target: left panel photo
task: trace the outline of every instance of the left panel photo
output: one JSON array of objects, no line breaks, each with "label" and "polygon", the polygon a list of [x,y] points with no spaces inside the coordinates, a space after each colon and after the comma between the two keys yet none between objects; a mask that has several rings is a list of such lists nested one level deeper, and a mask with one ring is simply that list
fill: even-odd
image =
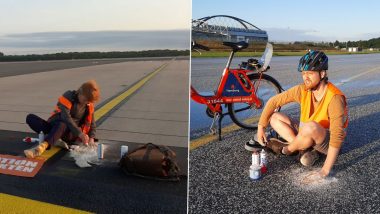
[{"label": "left panel photo", "polygon": [[0,213],[187,213],[189,90],[189,65],[191,0],[170,0],[163,2],[144,0],[136,2],[118,0],[108,1],[55,1],[40,0],[34,1],[0,2],[0,19],[5,20],[0,31]]}]

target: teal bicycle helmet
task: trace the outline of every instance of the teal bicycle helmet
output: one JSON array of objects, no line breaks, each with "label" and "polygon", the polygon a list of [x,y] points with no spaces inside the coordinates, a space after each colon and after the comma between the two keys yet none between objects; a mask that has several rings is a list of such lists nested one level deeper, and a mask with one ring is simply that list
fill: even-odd
[{"label": "teal bicycle helmet", "polygon": [[298,70],[299,72],[306,71],[319,71],[328,70],[328,58],[323,51],[315,51],[311,50],[311,51],[304,55],[299,61]]}]

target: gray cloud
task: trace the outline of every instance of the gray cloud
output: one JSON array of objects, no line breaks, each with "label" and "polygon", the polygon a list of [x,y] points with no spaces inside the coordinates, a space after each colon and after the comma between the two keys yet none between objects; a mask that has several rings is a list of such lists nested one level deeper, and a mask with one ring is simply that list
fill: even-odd
[{"label": "gray cloud", "polygon": [[310,30],[301,29],[279,28],[266,28],[268,29],[264,29],[268,32],[270,42],[271,41],[285,42],[304,41],[317,41],[332,42],[336,40],[342,41],[346,41],[351,40],[351,41],[366,40],[380,37],[380,32],[365,33],[361,34],[354,35],[350,37],[323,36],[312,35],[318,32],[318,31],[310,29]]},{"label": "gray cloud", "polygon": [[169,30],[167,31],[105,31],[83,32],[48,32],[17,34],[9,34],[0,37],[0,51],[9,54],[42,53],[51,53],[63,51],[123,51],[142,50],[161,49],[189,49],[189,31],[185,30]]},{"label": "gray cloud", "polygon": [[269,28],[264,30],[268,31],[267,32],[269,36],[269,40],[272,41],[286,42],[301,41],[329,41],[332,39],[331,38],[315,36],[310,34],[317,32],[314,30],[304,30],[300,29],[280,28]]}]

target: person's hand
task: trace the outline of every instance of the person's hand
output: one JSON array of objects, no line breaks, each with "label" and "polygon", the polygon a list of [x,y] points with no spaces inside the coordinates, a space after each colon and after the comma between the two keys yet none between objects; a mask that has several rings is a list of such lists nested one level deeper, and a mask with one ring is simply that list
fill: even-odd
[{"label": "person's hand", "polygon": [[87,146],[89,142],[89,136],[87,134],[81,133],[79,136],[79,137],[81,140],[83,144]]},{"label": "person's hand", "polygon": [[89,138],[89,143],[88,143],[90,147],[96,147],[95,141],[94,138]]},{"label": "person's hand", "polygon": [[267,139],[265,135],[265,129],[262,125],[258,125],[257,134],[257,140],[261,145],[265,146],[267,141]]},{"label": "person's hand", "polygon": [[306,184],[315,184],[323,182],[323,180],[327,177],[322,170],[323,169],[318,169],[310,172],[305,175],[302,180],[301,183]]},{"label": "person's hand", "polygon": [[320,171],[319,172],[321,176],[326,177],[329,175],[329,171],[326,170],[322,167]]}]

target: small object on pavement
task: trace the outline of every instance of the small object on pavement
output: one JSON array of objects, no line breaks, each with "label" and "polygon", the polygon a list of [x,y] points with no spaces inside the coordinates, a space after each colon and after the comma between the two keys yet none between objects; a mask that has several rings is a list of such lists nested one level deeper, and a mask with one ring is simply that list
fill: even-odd
[{"label": "small object on pavement", "polygon": [[161,180],[172,181],[179,181],[179,177],[180,173],[176,159],[176,153],[168,147],[164,146],[156,145],[152,143],[148,143],[129,152],[120,159],[119,165],[124,172],[129,175],[135,175],[141,177]]},{"label": "small object on pavement", "polygon": [[24,141],[22,142],[31,143],[39,142],[39,139],[38,138],[26,137],[22,140]]},{"label": "small object on pavement", "polygon": [[264,149],[262,149],[260,153],[260,164],[263,165],[267,165],[267,158],[266,153]]},{"label": "small object on pavement", "polygon": [[44,139],[44,134],[41,130],[38,136],[39,142],[40,143],[44,142],[45,138]]},{"label": "small object on pavement", "polygon": [[103,159],[104,157],[104,144],[99,143],[98,146],[97,150],[98,158],[99,159]]},{"label": "small object on pavement", "polygon": [[70,150],[69,154],[75,161],[75,163],[78,167],[83,168],[88,167],[92,167],[92,165],[97,165],[101,164],[98,158],[97,149],[98,148],[92,147],[88,147],[82,144],[78,145],[70,145]]},{"label": "small object on pavement", "polygon": [[258,165],[251,165],[249,169],[249,176],[251,180],[256,180],[260,179],[261,175],[261,173],[260,166]]},{"label": "small object on pavement", "polygon": [[260,161],[261,173],[264,174],[267,172],[267,160],[266,153],[264,149],[262,149],[260,153]]},{"label": "small object on pavement", "polygon": [[252,165],[258,165],[259,167],[260,163],[260,153],[257,151],[253,151],[252,156]]},{"label": "small object on pavement", "polygon": [[266,165],[262,164],[260,170],[261,174],[266,174],[267,173],[267,169]]},{"label": "small object on pavement", "polygon": [[121,148],[121,158],[126,154],[128,153],[128,146],[124,145],[122,145]]}]

